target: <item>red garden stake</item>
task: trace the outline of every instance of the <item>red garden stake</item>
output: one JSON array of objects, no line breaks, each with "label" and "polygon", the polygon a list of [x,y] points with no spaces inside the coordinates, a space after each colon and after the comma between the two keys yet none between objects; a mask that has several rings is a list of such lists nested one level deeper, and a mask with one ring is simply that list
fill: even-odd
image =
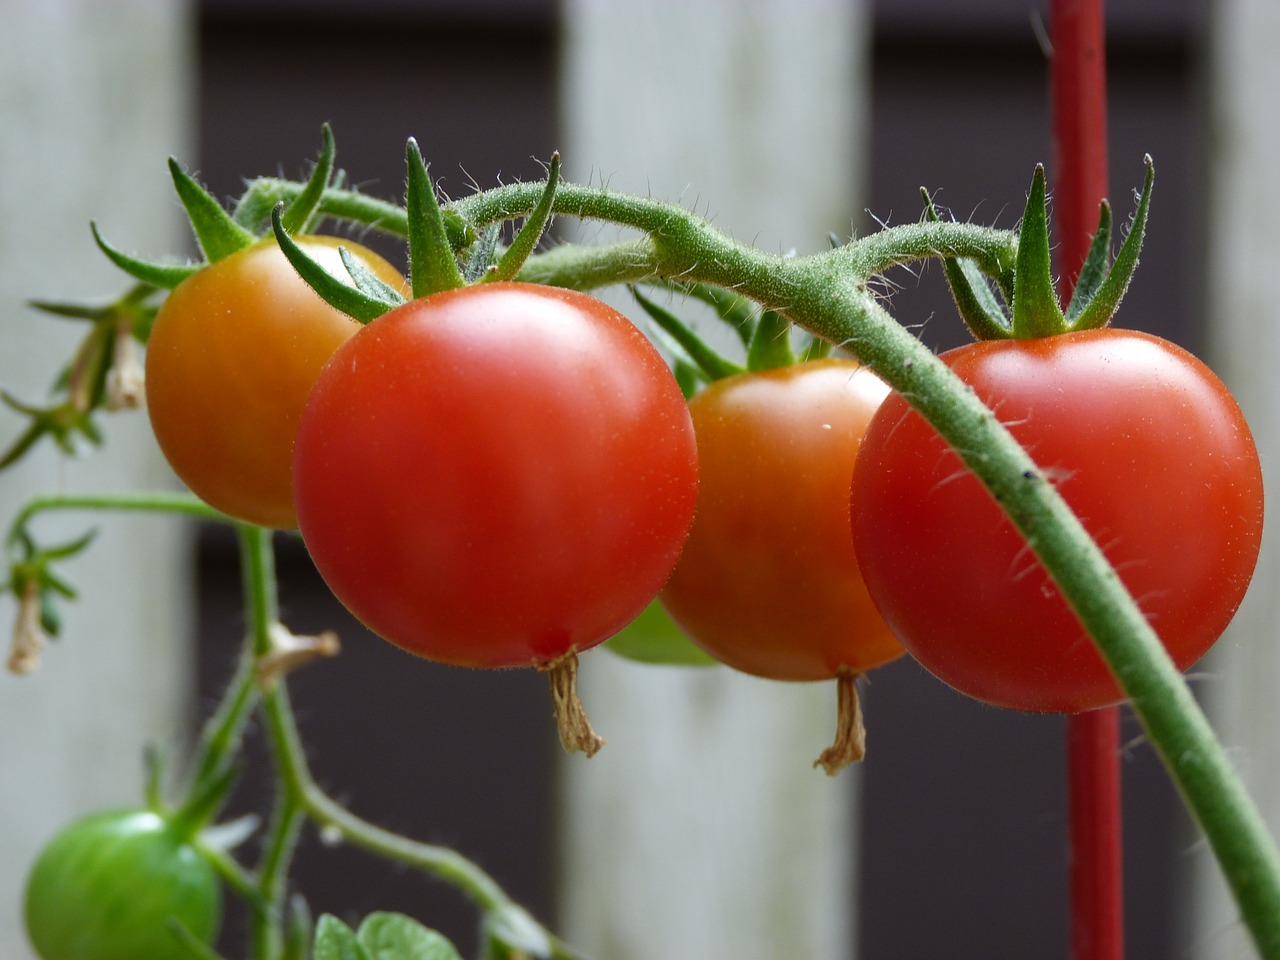
[{"label": "red garden stake", "polygon": [[[1054,135],[1055,211],[1059,241],[1061,285],[1070,289],[1084,263],[1101,200],[1107,195],[1107,146],[1104,26],[1101,0],[1050,0],[1052,126]],[[1118,711],[1115,707],[1067,716],[1067,744],[1069,827],[1069,877],[1072,960],[1120,960],[1124,955]]]}]

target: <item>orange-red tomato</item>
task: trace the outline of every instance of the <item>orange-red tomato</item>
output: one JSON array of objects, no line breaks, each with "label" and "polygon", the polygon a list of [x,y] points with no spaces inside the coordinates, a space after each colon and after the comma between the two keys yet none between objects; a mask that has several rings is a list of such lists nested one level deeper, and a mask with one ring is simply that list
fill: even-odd
[{"label": "orange-red tomato", "polygon": [[[238,519],[269,527],[296,527],[291,475],[293,445],[302,408],[319,371],[335,350],[361,327],[357,322],[326,303],[300,278],[272,238],[214,262],[179,284],[162,304],[148,341],[146,360],[146,398],[151,423],[161,449],[180,479],[207,503]],[[335,276],[348,277],[337,252],[340,243],[387,283],[401,290],[406,286],[402,275],[381,257],[356,244],[327,236],[298,237],[301,247]]]},{"label": "orange-red tomato", "polygon": [[[944,353],[941,358],[984,400],[1028,451],[1097,541],[1181,670],[1206,653],[1231,619],[1249,584],[1261,544],[1263,491],[1258,455],[1243,415],[1224,385],[1201,361],[1172,343],[1137,331],[1107,328],[1034,339],[981,342]],[[886,401],[867,431],[852,484],[853,534],[860,563],[877,605],[909,651],[923,666],[960,691],[991,704],[1039,712],[1076,712],[1116,703],[1123,695],[1078,619],[998,504],[929,424],[896,394]]]},{"label": "orange-red tomato", "polygon": [[317,568],[339,600],[375,633],[413,653],[437,661],[473,667],[544,666],[606,640],[637,616],[656,595],[678,558],[694,511],[697,485],[696,445],[684,397],[661,355],[630,321],[602,302],[579,292],[522,283],[487,283],[415,299],[373,321],[337,351],[316,382],[299,427],[294,468],[300,530]]},{"label": "orange-red tomato", "polygon": [[897,657],[903,651],[876,611],[862,581],[848,533],[850,480],[863,431],[889,390],[879,378],[850,361],[831,359],[730,377],[713,383],[689,402],[698,446],[700,481],[696,516],[681,558],[660,597],[667,610],[692,639],[720,661],[749,673],[782,680],[825,680],[843,672],[860,673]]}]

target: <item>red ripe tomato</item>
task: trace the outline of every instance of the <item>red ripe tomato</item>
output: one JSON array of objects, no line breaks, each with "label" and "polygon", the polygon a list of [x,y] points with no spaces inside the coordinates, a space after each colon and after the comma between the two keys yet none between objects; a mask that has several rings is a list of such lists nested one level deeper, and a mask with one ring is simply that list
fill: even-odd
[{"label": "red ripe tomato", "polygon": [[659,353],[629,321],[602,302],[574,291],[517,283],[491,283],[444,292],[411,302],[375,320],[339,349],[316,382],[299,427],[293,472],[301,533],[318,569],[336,596],[375,633],[412,652],[441,662],[480,667],[546,664],[604,641],[642,611],[668,577],[687,534],[696,498],[696,444],[683,396]]},{"label": "red ripe tomato", "polygon": [[199,942],[212,942],[221,918],[221,891],[217,875],[207,858],[172,826],[151,811],[113,811],[90,815],[65,828],[42,850],[28,878],[24,909],[26,929],[41,960],[181,960],[190,956],[189,949],[168,929],[171,918],[179,921]]},{"label": "red ripe tomato", "polygon": [[[1180,669],[1188,668],[1217,640],[1241,602],[1258,556],[1263,516],[1263,488],[1257,452],[1241,412],[1224,386],[1206,366],[1182,349],[1158,338],[1133,331],[1105,329],[1030,340],[986,342],[961,347],[942,356],[1024,445],[1103,549]],[[988,493],[926,422],[895,394],[874,418],[863,444],[852,485],[853,534],[860,564],[879,609],[906,647],[928,670],[957,689],[983,701],[1029,711],[1078,712],[1118,702],[1123,696],[1100,656],[1045,571]]]},{"label": "red ripe tomato", "polygon": [[902,648],[876,611],[862,580],[848,532],[849,479],[864,430],[889,390],[873,373],[851,362],[834,359],[739,375],[716,381],[689,402],[698,444],[700,479],[697,514],[680,561],[660,597],[667,610],[692,639],[720,661],[751,674],[782,680],[827,680],[843,672],[860,673],[901,655]]},{"label": "red ripe tomato", "polygon": [[[149,337],[146,358],[146,398],[151,423],[161,449],[179,478],[198,496],[225,513],[250,523],[279,528],[296,527],[291,477],[293,439],[306,397],[320,369],[336,349],[360,328],[357,322],[327,304],[300,278],[272,238],[210,264],[178,285],[162,304]],[[345,246],[374,273],[399,290],[405,287],[404,277],[380,256],[349,241],[315,236],[297,238],[304,250],[336,276],[347,277],[337,247]]]}]

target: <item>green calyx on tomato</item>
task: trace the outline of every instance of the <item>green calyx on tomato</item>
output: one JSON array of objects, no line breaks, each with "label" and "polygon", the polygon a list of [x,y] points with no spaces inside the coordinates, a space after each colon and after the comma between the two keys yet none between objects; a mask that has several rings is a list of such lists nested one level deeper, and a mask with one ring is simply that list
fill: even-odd
[{"label": "green calyx on tomato", "polygon": [[[1111,264],[1112,217],[1109,203],[1104,200],[1100,208],[1099,225],[1065,312],[1059,304],[1052,279],[1045,172],[1042,166],[1036,167],[1019,231],[1017,257],[1012,276],[996,277],[995,291],[972,261],[944,258],[945,274],[960,315],[977,340],[1026,339],[1104,327],[1116,312],[1136,268],[1146,223],[1154,177],[1153,161],[1147,155],[1145,180],[1130,229]],[[929,220],[941,218],[927,192],[922,191]]]},{"label": "green calyx on tomato", "polygon": [[28,937],[41,960],[183,960],[192,955],[172,927],[177,924],[200,943],[209,944],[217,932],[221,914],[221,892],[216,871],[192,840],[156,813],[144,809],[98,813],[76,821],[53,838],[42,850],[31,870],[26,886],[24,916]]}]

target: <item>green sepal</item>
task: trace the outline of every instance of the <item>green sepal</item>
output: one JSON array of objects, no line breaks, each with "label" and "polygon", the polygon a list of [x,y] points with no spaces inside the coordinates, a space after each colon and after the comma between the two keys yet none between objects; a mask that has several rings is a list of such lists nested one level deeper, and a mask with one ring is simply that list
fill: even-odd
[{"label": "green sepal", "polygon": [[367,323],[381,316],[398,304],[394,302],[376,298],[344,282],[331,274],[302,250],[285,231],[281,222],[282,205],[277,205],[272,214],[272,227],[281,250],[304,281],[316,291],[327,303],[361,323]]},{"label": "green sepal", "polygon": [[204,263],[169,264],[147,261],[126,254],[109,244],[102,236],[95,222],[91,221],[90,226],[95,242],[104,255],[117,267],[135,279],[154,287],[171,290],[183,281],[204,267]]},{"label": "green sepal", "polygon": [[[958,258],[943,258],[944,271],[953,300],[964,323],[974,337],[979,340],[1007,339],[1011,337],[1010,321],[988,284],[985,276],[972,260]],[[927,190],[921,187],[921,195],[924,200],[926,217],[932,222],[939,222],[941,218]]]},{"label": "green sepal", "polygon": [[406,299],[400,292],[370,270],[344,246],[339,246],[338,250],[341,261],[358,290],[375,299],[396,305],[406,303]]},{"label": "green sepal", "polygon": [[355,931],[333,915],[323,914],[319,919],[316,926],[313,953],[314,960],[371,960],[357,941]]},{"label": "green sepal", "polygon": [[406,203],[410,260],[410,278],[413,297],[420,298],[438,292],[464,286],[464,281],[451,246],[437,197],[422,156],[415,139],[409,138],[406,148],[407,184]]},{"label": "green sepal", "polygon": [[67,559],[87,549],[96,537],[98,531],[92,528],[82,536],[62,545],[48,548],[40,551],[41,556],[50,560]]},{"label": "green sepal", "polygon": [[189,930],[182,922],[175,917],[171,917],[166,920],[166,927],[193,960],[226,960],[219,953]]},{"label": "green sepal", "polygon": [[1154,179],[1154,162],[1148,154],[1144,159],[1146,170],[1143,188],[1128,232],[1105,279],[1099,285],[1096,292],[1071,325],[1070,330],[1098,329],[1106,325],[1119,307],[1137,266],[1145,231]]},{"label": "green sepal", "polygon": [[213,263],[250,246],[259,239],[254,234],[239,224],[208,191],[182,169],[177,160],[171,157],[169,161],[169,167],[176,191],[189,219],[197,241],[207,261]]},{"label": "green sepal", "polygon": [[556,151],[551,157],[546,185],[539,200],[510,245],[497,262],[496,269],[485,273],[482,278],[483,282],[512,280],[516,277],[542,238],[549,223],[560,176],[560,155]]},{"label": "green sepal", "polygon": [[713,666],[719,663],[689,639],[670,617],[659,601],[653,600],[637,618],[604,643],[603,647],[624,658],[645,664],[686,666]]},{"label": "green sepal", "polygon": [[213,821],[228,799],[239,778],[240,766],[231,756],[205,774],[198,782],[194,783],[180,805],[168,818],[171,825],[184,838],[192,838]]},{"label": "green sepal", "polygon": [[486,228],[472,248],[469,255],[464,272],[464,282],[469,285],[478,282],[494,265],[494,258],[502,228],[501,223],[493,223]]},{"label": "green sepal", "polygon": [[834,343],[808,333],[805,338],[799,354],[798,362],[805,363],[823,359],[831,355],[834,349]]},{"label": "green sepal", "polygon": [[148,743],[144,750],[144,797],[147,808],[156,814],[162,814],[166,811],[163,799],[164,782],[168,767],[168,758],[165,751],[154,743]]},{"label": "green sepal", "polygon": [[330,125],[326,122],[322,127],[322,150],[316,165],[301,192],[287,204],[281,219],[286,231],[292,234],[304,233],[311,229],[325,191],[329,184],[334,171],[335,143]]},{"label": "green sepal", "polygon": [[744,368],[721,355],[700,338],[689,326],[673,314],[647,298],[632,285],[629,289],[637,302],[660,329],[673,338],[689,358],[703,373],[710,382],[744,372]]},{"label": "green sepal", "polygon": [[672,369],[673,375],[684,397],[688,401],[708,383],[706,376],[697,366],[682,355],[676,355],[672,363]]},{"label": "green sepal", "polygon": [[1043,165],[1037,165],[1019,231],[1012,315],[1012,333],[1015,338],[1024,339],[1055,335],[1066,331],[1066,321],[1058,302],[1053,282],[1049,238],[1045,171]]},{"label": "green sepal", "polygon": [[55,638],[60,635],[62,623],[61,615],[54,604],[51,591],[44,589],[39,593],[40,607],[39,623],[42,630],[48,637]]},{"label": "green sepal", "polygon": [[356,935],[357,942],[369,960],[463,960],[454,945],[443,935],[424,926],[406,915],[388,912],[376,912],[367,916],[362,922]]},{"label": "green sepal", "polygon": [[38,440],[47,435],[66,453],[72,455],[76,454],[75,437],[77,432],[96,446],[102,443],[102,434],[93,421],[89,410],[79,408],[70,400],[45,408],[36,407],[23,403],[6,391],[0,389],[0,402],[16,412],[29,418],[30,422],[23,432],[0,457],[0,470],[16,462],[30,450]]},{"label": "green sepal", "polygon": [[748,349],[747,362],[747,369],[751,371],[774,369],[793,365],[797,361],[790,341],[791,325],[783,316],[772,310],[764,310],[761,314]]},{"label": "green sepal", "polygon": [[1066,318],[1069,324],[1076,319],[1093,298],[1109,271],[1112,218],[1110,203],[1104,198],[1100,204],[1098,226],[1094,234],[1085,260],[1082,266],[1065,313]]},{"label": "green sepal", "polygon": [[289,898],[285,918],[282,960],[309,960],[314,924],[310,908],[305,898],[300,894],[295,893]]},{"label": "green sepal", "polygon": [[722,288],[704,284],[672,284],[676,289],[712,307],[716,312],[720,319],[733,329],[745,348],[749,348],[755,333],[755,328],[760,313],[752,302],[738,294]]}]

